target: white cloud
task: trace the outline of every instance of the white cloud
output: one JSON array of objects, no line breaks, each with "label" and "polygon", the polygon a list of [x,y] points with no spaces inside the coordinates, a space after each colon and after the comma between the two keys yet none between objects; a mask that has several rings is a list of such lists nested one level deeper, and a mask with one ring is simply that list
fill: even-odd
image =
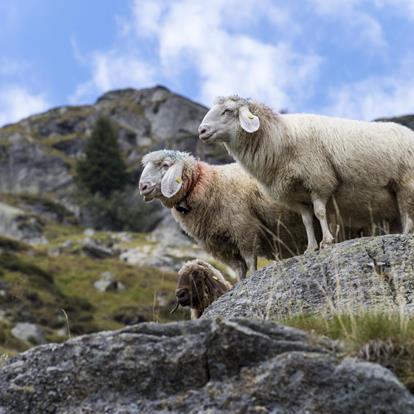
[{"label": "white cloud", "polygon": [[401,115],[414,112],[414,75],[408,73],[404,70],[400,70],[388,76],[374,77],[342,86],[337,90],[331,92],[330,97],[331,104],[322,111],[326,114],[357,119],[370,120],[382,117]]},{"label": "white cloud", "polygon": [[[376,55],[384,65],[390,50],[379,13],[383,12],[407,14],[404,18],[409,19],[412,10],[414,17],[414,0],[307,0],[308,7],[301,6],[309,15],[309,25],[302,23],[301,10],[291,3],[280,0],[244,0],[212,0],[208,2],[200,0],[133,0],[130,16],[117,19],[118,33],[115,45],[106,51],[91,52],[80,59],[91,68],[91,78],[78,87],[71,101],[76,102],[112,88],[149,86],[156,83],[166,84],[180,93],[191,82],[191,89],[196,91],[192,97],[210,105],[214,96],[235,93],[264,101],[276,108],[298,109],[307,107],[318,80],[321,81],[319,96],[329,94],[323,90],[326,84],[319,77],[324,59],[313,48],[321,47],[329,57],[326,47],[334,37],[345,50],[360,48],[364,54]],[[357,81],[350,61],[348,72],[354,81],[347,84],[340,80],[334,81],[339,84],[330,96],[331,105],[325,112],[338,115],[369,119],[398,112],[411,111],[411,77],[404,71],[378,78],[373,76]],[[315,23],[320,23],[321,31],[314,36],[312,45],[302,41]],[[332,22],[339,27],[331,32],[324,32],[325,28],[332,29]]]},{"label": "white cloud", "polygon": [[128,87],[143,87],[153,83],[155,78],[153,68],[141,59],[135,56],[127,54],[123,55],[114,50],[107,52],[96,52],[85,58],[90,61],[92,73],[92,78],[88,81],[79,85],[69,100],[73,103],[78,103],[84,99],[88,99],[97,92],[100,93],[113,89]]},{"label": "white cloud", "polygon": [[[356,40],[355,45],[359,45],[366,49],[367,47],[367,42],[376,49],[380,53],[382,48],[387,45],[386,38],[381,25],[378,21],[372,14],[372,3],[369,9],[370,13],[364,10],[363,7],[365,0],[308,0],[313,12],[319,15],[330,19],[339,21],[343,23],[343,30],[351,35]],[[399,0],[374,0],[389,2]],[[370,53],[374,52],[371,48]]]},{"label": "white cloud", "polygon": [[289,11],[271,1],[258,2],[250,0],[241,3],[234,0],[213,0],[209,2],[184,0],[173,2],[136,0],[134,4],[134,13],[136,32],[138,39],[143,33],[147,39],[151,34],[158,46],[160,73],[164,79],[175,79],[187,70],[195,71],[199,87],[199,94],[197,98],[209,105],[215,95],[221,94],[238,93],[245,96],[252,96],[271,103],[274,107],[289,106],[294,101],[305,96],[304,85],[308,86],[317,73],[321,59],[314,53],[301,54],[293,49],[290,44],[277,38],[271,43],[263,42],[249,33],[249,28],[266,21],[276,29],[288,29],[288,33],[298,32],[300,29],[289,15]]},{"label": "white cloud", "polygon": [[384,8],[388,7],[392,12],[398,14],[403,17],[410,20],[414,20],[414,0],[374,0],[375,5],[378,7]]},{"label": "white cloud", "polygon": [[24,88],[16,85],[1,89],[0,90],[0,126],[9,123],[15,122],[30,115],[46,110],[50,106],[44,95],[40,94],[33,94]]}]

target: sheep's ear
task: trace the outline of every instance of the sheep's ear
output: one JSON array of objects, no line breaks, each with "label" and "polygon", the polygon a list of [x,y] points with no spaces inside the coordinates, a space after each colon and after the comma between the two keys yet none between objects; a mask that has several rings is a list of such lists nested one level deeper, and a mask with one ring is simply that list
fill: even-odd
[{"label": "sheep's ear", "polygon": [[183,184],[182,176],[184,164],[181,162],[177,162],[171,166],[166,173],[162,179],[161,184],[161,192],[165,197],[170,198],[174,196],[181,188]]},{"label": "sheep's ear", "polygon": [[251,133],[255,132],[259,129],[260,125],[260,121],[258,117],[250,112],[248,106],[242,106],[239,110],[239,121],[241,126],[246,132]]}]

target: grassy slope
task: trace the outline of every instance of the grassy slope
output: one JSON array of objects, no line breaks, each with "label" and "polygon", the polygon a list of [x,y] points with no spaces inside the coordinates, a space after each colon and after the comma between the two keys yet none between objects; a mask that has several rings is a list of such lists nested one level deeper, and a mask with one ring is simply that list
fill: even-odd
[{"label": "grassy slope", "polygon": [[[6,309],[6,316],[0,323],[0,353],[5,352],[9,354],[26,349],[31,345],[17,340],[9,332],[16,321],[28,321],[40,324],[45,332],[47,340],[56,341],[67,339],[67,325],[63,310],[68,314],[70,332],[74,335],[109,329],[116,329],[135,321],[156,321],[163,322],[188,318],[188,312],[180,311],[173,315],[168,314],[173,303],[176,280],[176,274],[151,268],[133,266],[123,263],[116,258],[98,260],[82,255],[79,250],[79,241],[84,237],[83,230],[75,226],[48,224],[45,233],[51,243],[34,248],[0,237],[0,282],[7,284],[6,296],[0,298],[0,309]],[[94,282],[101,278],[101,273],[110,271],[116,280],[126,287],[121,290],[101,293],[94,286]],[[71,250],[57,255],[50,254],[50,250],[70,239],[73,243]],[[145,242],[143,236],[138,234],[127,244],[132,245]],[[93,238],[102,239],[109,237],[107,233],[99,232]],[[57,335],[57,331],[64,331],[62,336]]]}]

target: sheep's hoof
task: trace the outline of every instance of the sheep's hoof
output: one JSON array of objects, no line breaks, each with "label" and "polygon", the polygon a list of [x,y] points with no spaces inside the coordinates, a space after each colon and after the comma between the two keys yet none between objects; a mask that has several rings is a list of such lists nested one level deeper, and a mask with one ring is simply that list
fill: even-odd
[{"label": "sheep's hoof", "polygon": [[318,248],[319,248],[317,244],[313,244],[313,245],[308,246],[306,250],[305,249],[305,254],[310,253],[311,253],[318,250]]},{"label": "sheep's hoof", "polygon": [[324,249],[332,246],[334,241],[333,237],[328,239],[322,240],[320,244],[320,249]]}]

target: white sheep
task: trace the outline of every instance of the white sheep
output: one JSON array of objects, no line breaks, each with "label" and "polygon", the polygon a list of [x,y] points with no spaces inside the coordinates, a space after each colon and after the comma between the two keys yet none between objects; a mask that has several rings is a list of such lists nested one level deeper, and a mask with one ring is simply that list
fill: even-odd
[{"label": "white sheep", "polygon": [[[279,114],[262,104],[235,96],[218,98],[199,126],[199,138],[207,143],[222,142],[230,153],[243,167],[263,184],[274,198],[302,216],[308,238],[308,249],[313,250],[318,247],[313,228],[313,212],[319,220],[323,236],[321,247],[333,243],[333,237],[328,225],[326,205],[334,196],[340,209],[342,204],[353,205],[355,210],[371,207],[371,212],[362,215],[372,215],[393,220],[397,209],[404,233],[411,232],[413,228],[414,186],[414,132],[404,126],[387,122],[366,122],[306,114]],[[355,195],[361,205],[356,204],[352,199]]]},{"label": "white sheep", "polygon": [[191,319],[198,319],[207,307],[218,298],[231,289],[232,285],[226,280],[220,271],[208,263],[201,260],[197,259],[185,263],[179,271],[178,276],[176,292],[176,304],[171,311],[172,314],[178,309],[179,305],[191,308]]},{"label": "white sheep", "polygon": [[257,255],[270,258],[291,256],[295,253],[299,253],[306,244],[306,236],[299,216],[274,202],[264,191],[258,182],[247,174],[241,167],[234,163],[226,165],[216,166],[199,161],[187,153],[169,150],[161,150],[147,154],[143,159],[144,169],[140,178],[139,189],[147,202],[158,198],[163,205],[172,210],[172,215],[185,231],[202,245],[205,250],[235,270],[240,278],[244,278],[248,269],[254,271],[257,267]]}]

